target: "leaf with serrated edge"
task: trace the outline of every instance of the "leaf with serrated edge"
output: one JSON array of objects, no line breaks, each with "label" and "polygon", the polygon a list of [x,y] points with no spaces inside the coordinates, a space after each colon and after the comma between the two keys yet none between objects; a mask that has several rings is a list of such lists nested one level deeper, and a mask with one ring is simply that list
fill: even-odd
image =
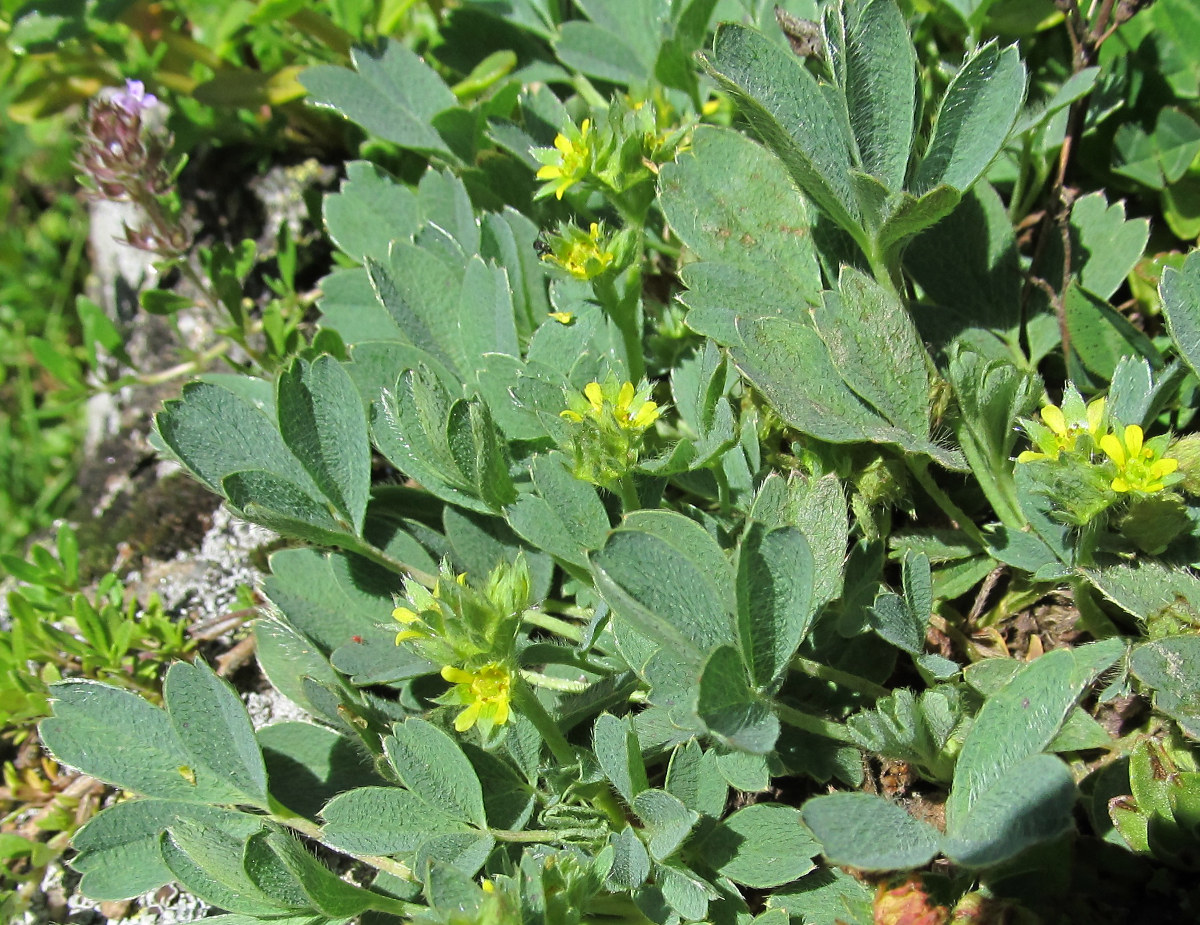
[{"label": "leaf with serrated edge", "polygon": [[[659,201],[672,228],[702,260],[747,271],[761,287],[795,306],[794,313],[820,300],[821,281],[810,231],[810,218],[803,196],[796,192],[781,162],[761,146],[732,130],[703,126],[696,131],[691,147],[672,164],[664,165],[659,178]],[[728,164],[739,163],[740,170],[730,173]]]},{"label": "leaf with serrated edge", "polygon": [[830,361],[847,386],[893,424],[919,439],[927,439],[929,428],[929,393],[928,358],[918,333],[903,305],[871,279],[853,268],[844,267],[839,280],[839,294],[827,293],[823,305],[813,313],[816,327],[829,352]]},{"label": "leaf with serrated edge", "polygon": [[841,226],[852,234],[861,235],[857,205],[847,174],[852,162],[849,139],[837,128],[843,124],[819,86],[800,60],[757,31],[728,22],[717,28],[713,52],[700,58],[715,78],[737,101],[742,112],[764,143],[780,157],[796,184]]},{"label": "leaf with serrated edge", "polygon": [[346,176],[337,192],[326,195],[323,205],[324,224],[331,239],[342,251],[360,262],[368,256],[381,261],[387,259],[391,241],[410,239],[420,225],[420,214],[414,193],[381,168],[367,161],[351,161],[346,166]]},{"label": "leaf with serrated edge", "polygon": [[220,492],[222,479],[234,472],[252,470],[268,471],[297,483],[303,490],[316,494],[316,487],[299,462],[286,446],[276,426],[274,408],[264,401],[256,401],[243,392],[236,392],[220,384],[203,381],[185,385],[181,399],[168,402],[155,419],[156,430],[171,452],[198,478],[216,492]]},{"label": "leaf with serrated edge", "polygon": [[307,69],[299,76],[313,104],[334,109],[379,137],[415,151],[435,153],[447,158],[453,157],[446,144],[431,126],[434,115],[458,105],[455,96],[437,74],[414,53],[399,42],[389,39],[381,53],[375,54],[364,48],[352,49],[351,58],[356,70],[330,66],[320,66]]}]

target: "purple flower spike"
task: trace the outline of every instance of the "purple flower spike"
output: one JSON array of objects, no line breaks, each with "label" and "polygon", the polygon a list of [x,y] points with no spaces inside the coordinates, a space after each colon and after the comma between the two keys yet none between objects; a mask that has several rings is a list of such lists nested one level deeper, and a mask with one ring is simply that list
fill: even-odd
[{"label": "purple flower spike", "polygon": [[143,82],[137,80],[127,79],[125,90],[116,92],[112,97],[112,103],[132,116],[138,116],[145,110],[159,104],[156,96],[146,93]]}]

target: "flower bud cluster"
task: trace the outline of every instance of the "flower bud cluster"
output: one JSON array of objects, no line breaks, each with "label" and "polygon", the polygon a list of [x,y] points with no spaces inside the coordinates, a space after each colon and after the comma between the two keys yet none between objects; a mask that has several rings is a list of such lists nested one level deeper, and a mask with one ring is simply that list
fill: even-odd
[{"label": "flower bud cluster", "polygon": [[411,580],[406,581],[404,597],[391,614],[401,626],[395,644],[404,646],[441,667],[442,678],[454,685],[438,702],[464,707],[454,722],[457,731],[465,731],[478,723],[485,735],[508,721],[511,689],[515,673],[517,633],[521,624],[521,616],[530,605],[532,581],[523,556],[512,563],[502,563],[490,573],[482,588],[472,587],[464,573],[456,576],[444,562],[432,591]]},{"label": "flower bud cluster", "polygon": [[588,186],[619,196],[642,184],[652,184],[660,165],[669,162],[688,145],[695,124],[689,121],[679,124],[681,118],[666,100],[636,101],[626,97],[618,97],[612,101],[602,125],[585,118],[578,127],[570,122],[555,139],[552,148],[533,148],[531,154],[542,165],[535,176],[544,183],[537,193],[539,198],[553,194],[558,200],[573,187]]},{"label": "flower bud cluster", "polygon": [[87,121],[78,160],[82,181],[97,198],[134,203],[140,207],[145,220],[136,228],[126,227],[126,242],[132,246],[170,258],[181,256],[191,245],[191,237],[174,205],[174,180],[167,162],[173,139],[161,124],[164,108],[153,94],[148,94],[140,81],[128,80],[124,90],[109,88],[97,95],[89,105]]},{"label": "flower bud cluster", "polygon": [[568,408],[559,414],[570,426],[566,449],[572,461],[572,471],[576,478],[610,489],[632,472],[640,457],[645,434],[661,415],[660,407],[649,398],[651,388],[645,383],[638,389],[630,382],[620,383],[611,373],[603,383],[591,382],[579,393],[571,393],[567,399]]}]

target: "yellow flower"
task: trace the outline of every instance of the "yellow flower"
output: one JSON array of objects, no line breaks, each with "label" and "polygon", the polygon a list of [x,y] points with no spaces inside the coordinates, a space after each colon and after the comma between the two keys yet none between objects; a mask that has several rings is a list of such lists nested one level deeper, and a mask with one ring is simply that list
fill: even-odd
[{"label": "yellow flower", "polygon": [[634,470],[642,453],[645,434],[663,413],[658,404],[650,399],[651,386],[644,382],[639,389],[630,382],[622,382],[611,371],[602,383],[594,381],[587,384],[581,392],[569,392],[566,397],[567,407],[559,416],[571,424],[564,436],[561,446],[571,459],[571,470],[574,477],[605,488],[612,488]]},{"label": "yellow flower", "polygon": [[568,399],[572,407],[560,413],[561,417],[579,424],[587,419],[598,425],[613,422],[618,430],[636,434],[642,433],[656,421],[661,413],[657,403],[648,399],[650,388],[646,386],[639,392],[631,382],[625,382],[618,387],[615,379],[609,379],[603,385],[594,381],[587,384],[582,391],[587,404],[583,404],[576,396]]},{"label": "yellow flower", "polygon": [[604,273],[614,263],[616,256],[606,240],[602,242],[602,237],[607,237],[598,223],[592,222],[587,232],[573,226],[567,227],[550,239],[550,252],[543,254],[543,259],[561,267],[578,280],[590,280]]},{"label": "yellow flower", "polygon": [[1063,408],[1053,405],[1046,405],[1039,413],[1044,427],[1034,422],[1027,422],[1026,427],[1039,450],[1026,450],[1017,457],[1017,462],[1026,463],[1038,460],[1056,460],[1061,453],[1074,453],[1079,437],[1087,433],[1094,443],[1099,440],[1103,428],[1106,405],[1105,398],[1096,399],[1083,408],[1082,400],[1076,394],[1069,394]]},{"label": "yellow flower", "polygon": [[642,401],[635,412],[632,407],[635,397],[635,390],[633,384],[625,381],[620,390],[615,408],[618,420],[623,428],[629,430],[644,431],[658,419],[660,413],[656,403],[649,400]]},{"label": "yellow flower", "polygon": [[555,150],[545,149],[535,149],[534,156],[544,164],[537,172],[536,179],[548,181],[538,194],[545,195],[551,191],[560,200],[567,189],[586,178],[590,170],[592,157],[591,146],[591,120],[585,119],[576,132],[571,126],[567,133],[558,134],[553,143]]},{"label": "yellow flower", "polygon": [[486,735],[493,727],[505,724],[509,718],[512,676],[508,668],[501,663],[491,662],[473,671],[448,666],[441,668],[441,677],[455,685],[441,701],[466,706],[455,719],[454,726],[458,732],[465,732],[477,723]]},{"label": "yellow flower", "polygon": [[1100,438],[1099,446],[1116,467],[1117,473],[1111,484],[1112,490],[1123,493],[1132,492],[1152,493],[1163,490],[1165,477],[1176,471],[1179,464],[1178,459],[1161,456],[1161,449],[1144,443],[1143,429],[1137,425],[1129,425],[1125,428],[1123,442],[1114,434],[1107,434]]}]

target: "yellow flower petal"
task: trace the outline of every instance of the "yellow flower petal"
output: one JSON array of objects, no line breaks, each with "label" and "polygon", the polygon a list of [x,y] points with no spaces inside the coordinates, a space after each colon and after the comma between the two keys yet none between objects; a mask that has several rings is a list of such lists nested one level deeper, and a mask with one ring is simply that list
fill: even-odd
[{"label": "yellow flower petal", "polygon": [[652,401],[646,401],[642,405],[632,422],[635,427],[641,429],[647,428],[657,420],[659,416],[659,412],[657,404]]},{"label": "yellow flower petal", "polygon": [[1114,434],[1109,433],[1101,437],[1099,441],[1099,448],[1119,467],[1123,467],[1127,460],[1125,448]]},{"label": "yellow flower petal", "polygon": [[1141,455],[1143,446],[1144,436],[1142,428],[1135,424],[1126,426],[1124,436],[1125,440],[1125,444],[1129,457],[1133,458]]},{"label": "yellow flower petal", "polygon": [[617,398],[616,407],[619,414],[626,415],[628,412],[633,399],[635,395],[635,389],[632,383],[627,381],[622,385]]},{"label": "yellow flower petal", "polygon": [[469,684],[474,680],[475,676],[468,672],[453,666],[444,666],[441,670],[441,675],[446,681],[457,684]]},{"label": "yellow flower petal", "polygon": [[1065,417],[1061,409],[1054,405],[1048,405],[1041,410],[1040,415],[1043,421],[1056,435],[1063,436],[1067,433],[1067,425]]},{"label": "yellow flower petal", "polygon": [[587,384],[583,390],[593,409],[597,412],[603,411],[604,397],[602,389],[599,383],[594,381]]}]

